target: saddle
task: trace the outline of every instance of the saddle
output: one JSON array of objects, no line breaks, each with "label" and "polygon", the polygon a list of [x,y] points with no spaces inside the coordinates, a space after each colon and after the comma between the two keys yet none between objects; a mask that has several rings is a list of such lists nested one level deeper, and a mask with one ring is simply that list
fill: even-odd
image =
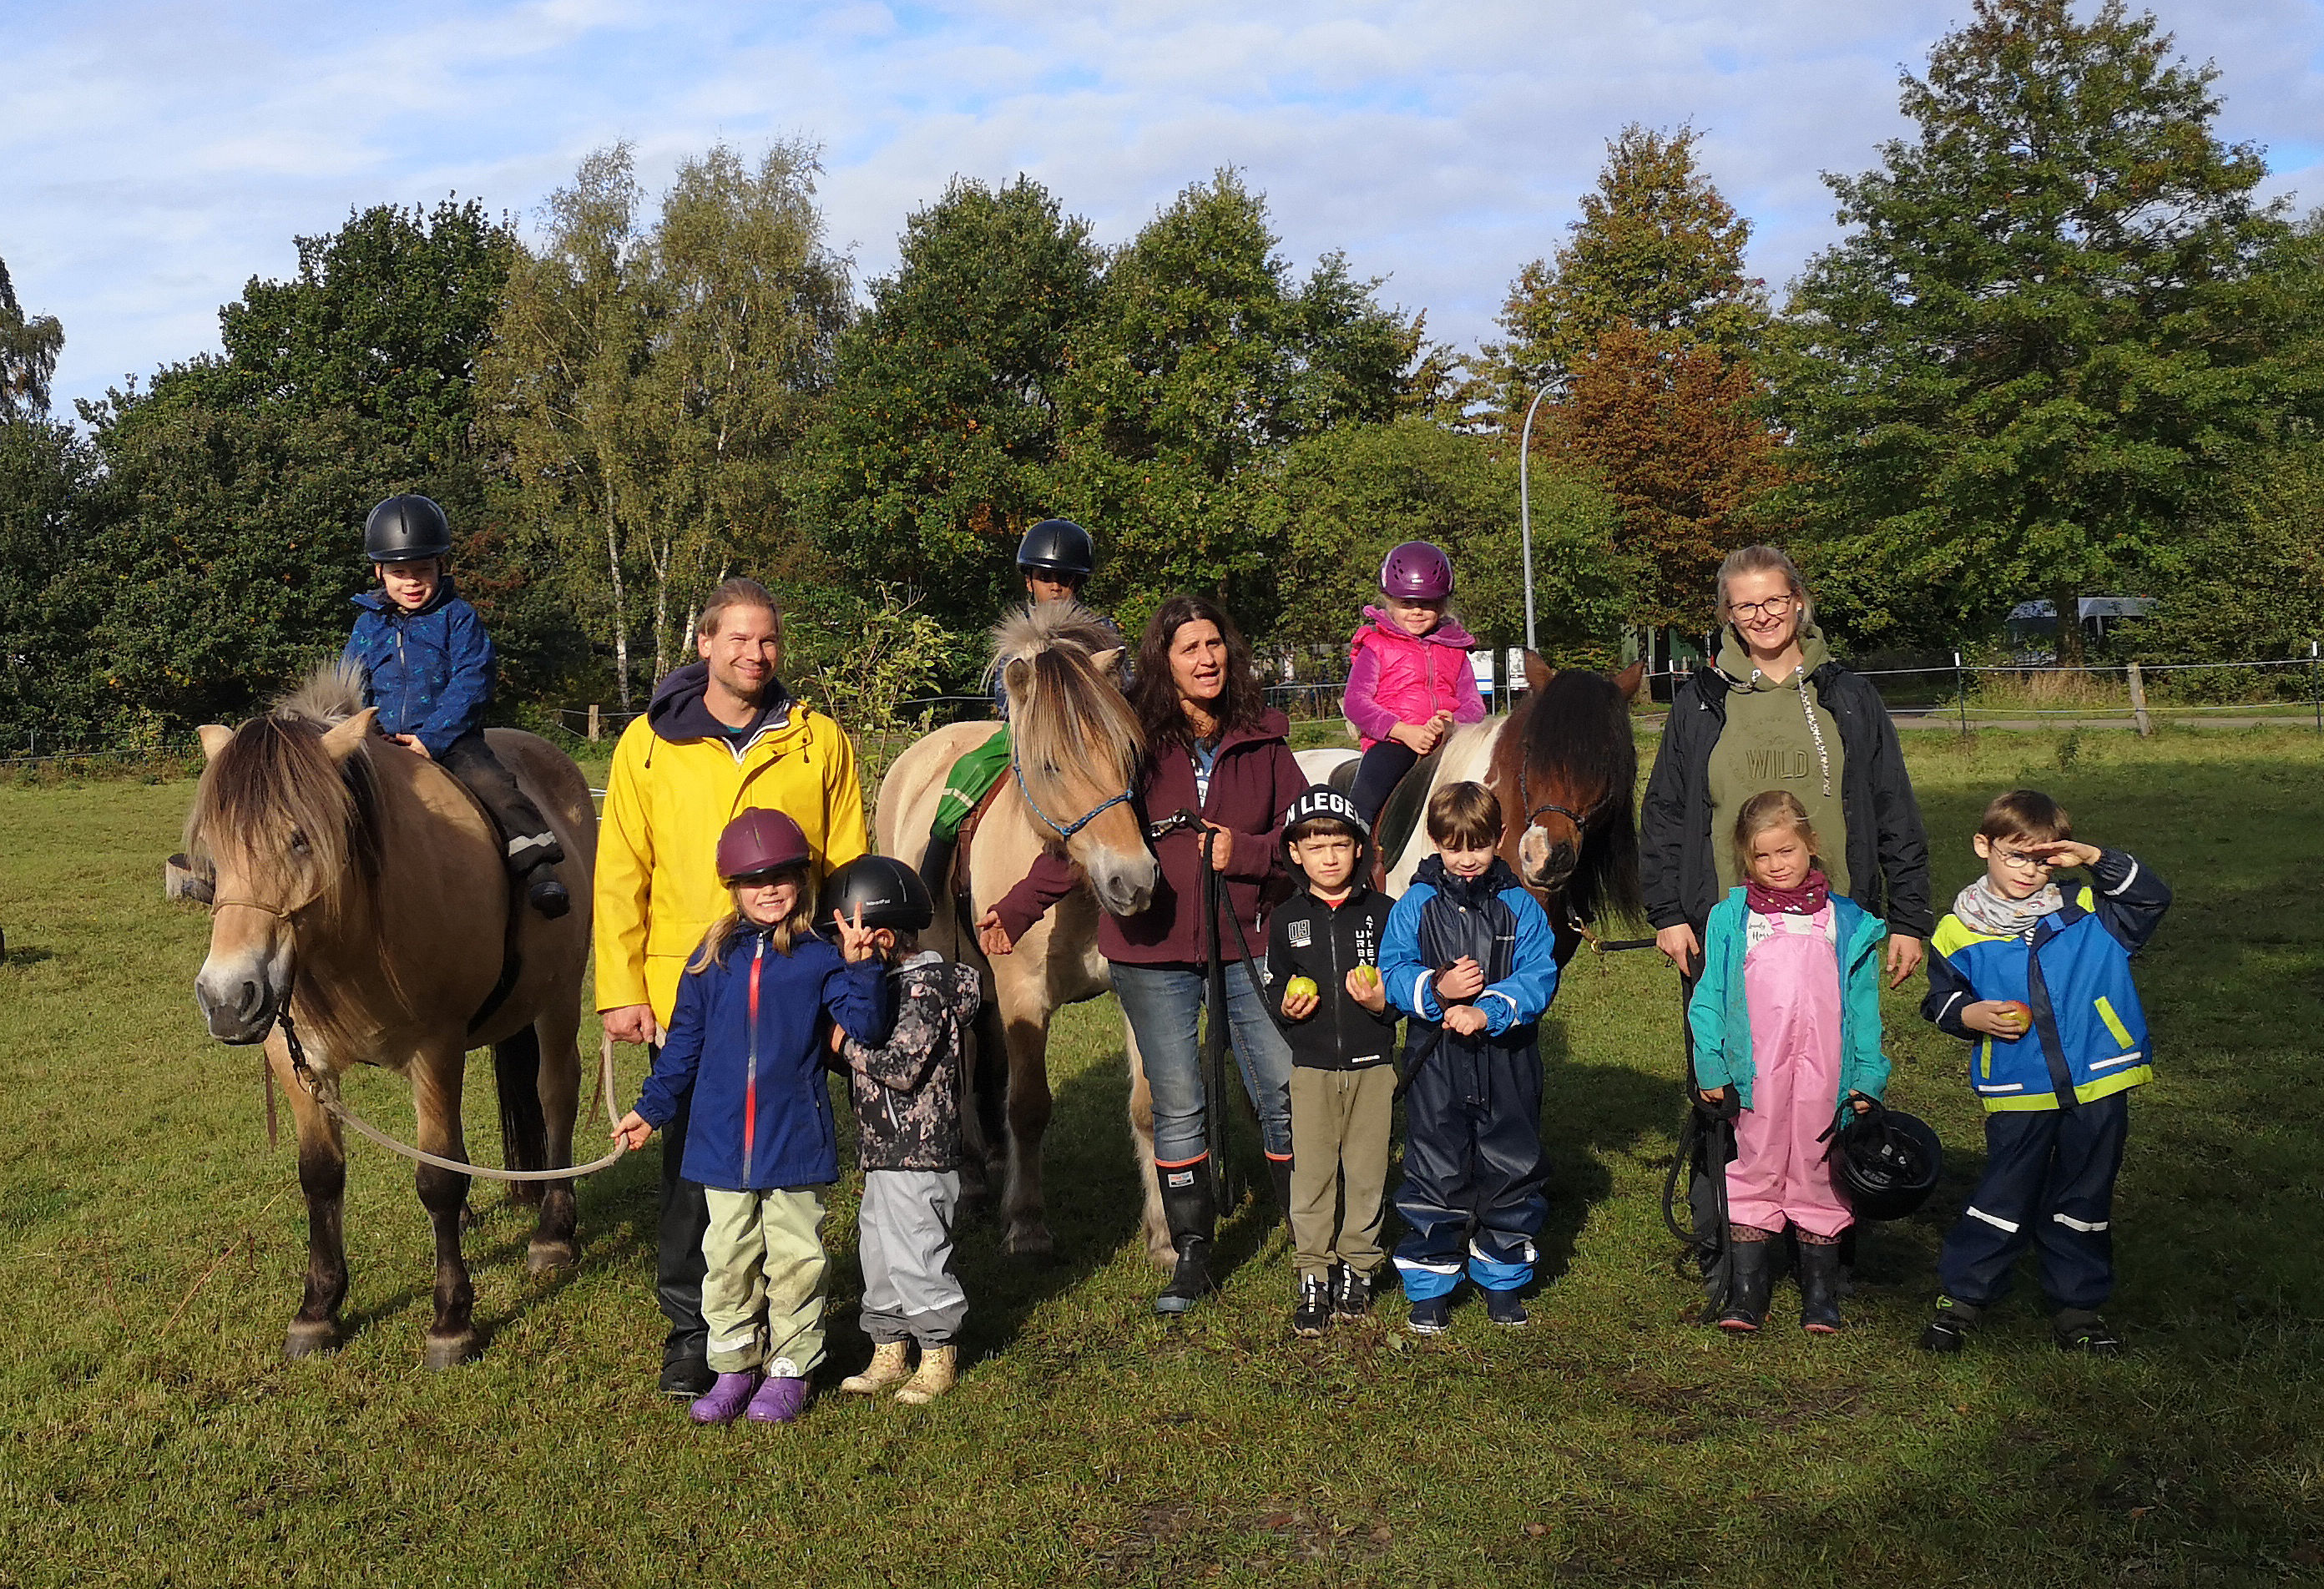
[{"label": "saddle", "polygon": [[959,828],[947,879],[954,907],[964,933],[972,932],[973,920],[971,877],[971,868],[976,836],[1007,778],[995,779],[980,797]]}]

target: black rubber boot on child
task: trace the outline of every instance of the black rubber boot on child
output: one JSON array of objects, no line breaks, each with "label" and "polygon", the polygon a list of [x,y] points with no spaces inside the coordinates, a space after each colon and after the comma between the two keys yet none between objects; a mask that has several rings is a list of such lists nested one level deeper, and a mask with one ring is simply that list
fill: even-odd
[{"label": "black rubber boot on child", "polygon": [[[1215,1225],[1215,1205],[1208,1161],[1174,1170],[1160,1170],[1162,1203],[1177,1259],[1170,1281],[1154,1302],[1157,1314],[1175,1315],[1190,1311],[1202,1298],[1215,1289],[1209,1266]],[[1187,1185],[1172,1185],[1175,1177],[1185,1175]]]},{"label": "black rubber boot on child", "polygon": [[1737,1241],[1729,1238],[1730,1271],[1726,1302],[1717,1321],[1721,1328],[1748,1333],[1759,1330],[1768,1306],[1771,1287],[1770,1250],[1773,1241]]},{"label": "black rubber boot on child", "polygon": [[1268,1160],[1272,1187],[1281,1222],[1287,1229],[1291,1205],[1291,1188],[1294,1161],[1288,1156],[1277,1159],[1270,1155]]},{"label": "black rubber boot on child", "polygon": [[1802,1299],[1801,1325],[1811,1333],[1836,1333],[1843,1327],[1839,1303],[1840,1255],[1841,1249],[1837,1244],[1816,1244],[1802,1239],[1798,1252],[1798,1280]]},{"label": "black rubber boot on child", "polygon": [[524,882],[527,903],[546,919],[556,920],[568,914],[571,904],[569,892],[564,883],[555,875],[555,861],[542,860],[532,867],[525,876]]}]

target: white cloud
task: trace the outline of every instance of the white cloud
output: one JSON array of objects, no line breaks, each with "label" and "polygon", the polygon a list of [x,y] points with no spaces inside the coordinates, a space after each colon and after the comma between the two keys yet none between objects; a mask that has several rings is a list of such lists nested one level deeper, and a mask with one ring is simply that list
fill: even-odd
[{"label": "white cloud", "polygon": [[[826,145],[829,230],[870,274],[889,267],[902,219],[958,172],[999,180],[1027,170],[1117,243],[1187,182],[1231,163],[1268,193],[1287,253],[1302,266],[1334,246],[1456,341],[1483,336],[1515,269],[1555,244],[1611,133],[1630,120],[1703,126],[1710,170],[1757,226],[1755,265],[1778,287],[1833,230],[1820,170],[1868,166],[1877,141],[1899,130],[1895,80],[1965,8],[1955,0],[1869,7],[1837,0],[1544,5],[1520,0],[1146,4],[1065,8],[1030,0],[746,6],[711,0],[531,0],[528,4],[198,5],[187,0],[91,0],[0,14],[0,249],[27,304],[66,323],[60,396],[91,396],[122,375],[215,346],[215,310],[251,277],[288,271],[293,234],[329,230],[364,204],[430,202],[449,189],[528,215],[593,145],[631,137],[650,184],[709,142],[806,134]],[[2279,147],[2277,188],[2311,184],[2324,158],[2323,15],[2295,0],[2163,0],[2156,8],[2186,54],[2220,63],[2224,133]]]}]

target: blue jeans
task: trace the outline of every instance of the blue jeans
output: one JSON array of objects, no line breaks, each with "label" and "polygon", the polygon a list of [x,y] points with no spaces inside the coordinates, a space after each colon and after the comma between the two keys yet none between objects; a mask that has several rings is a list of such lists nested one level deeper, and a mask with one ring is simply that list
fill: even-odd
[{"label": "blue jeans", "polygon": [[[1111,964],[1111,980],[1139,1047],[1151,1095],[1156,1158],[1165,1165],[1189,1163],[1206,1154],[1205,1088],[1200,1063],[1200,1028],[1204,1003],[1204,971],[1200,966]],[[1259,1120],[1265,1151],[1272,1159],[1287,1160],[1292,1153],[1288,1095],[1291,1053],[1260,1002],[1267,996],[1246,962],[1234,962],[1225,968],[1230,1041]]]}]

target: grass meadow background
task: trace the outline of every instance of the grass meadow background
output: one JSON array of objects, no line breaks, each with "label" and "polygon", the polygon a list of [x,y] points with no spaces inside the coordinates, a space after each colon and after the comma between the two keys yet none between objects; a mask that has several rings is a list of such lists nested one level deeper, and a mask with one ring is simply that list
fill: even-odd
[{"label": "grass meadow background", "polygon": [[[1038,1268],[1000,1257],[990,1226],[963,1238],[973,1308],[961,1390],[924,1410],[826,1395],[796,1428],[696,1430],[652,1388],[660,1332],[649,1258],[656,1147],[583,1184],[580,1270],[539,1280],[522,1269],[530,1217],[480,1184],[470,1243],[485,1355],[453,1373],[420,1367],[429,1283],[427,1228],[406,1164],[350,1144],[348,1345],[327,1360],[280,1361],[305,1258],[290,1144],[268,1151],[255,1055],[207,1041],[189,997],[207,918],[158,896],[189,783],[42,783],[0,788],[0,1584],[781,1584],[1221,1581],[1306,1584],[2172,1584],[2324,1582],[2324,1191],[2317,1007],[2324,988],[2324,749],[2314,732],[2266,731],[1908,738],[1944,898],[1975,870],[1966,837],[1992,791],[2034,781],[2070,803],[2080,837],[2130,848],[2174,884],[2179,902],[2142,965],[2160,1078],[2138,1094],[2116,1221],[2126,1361],[2092,1363],[2053,1351],[2030,1282],[1959,1360],[1915,1352],[1937,1244],[1983,1157],[1961,1053],[1917,1018],[1918,982],[1888,1004],[1893,1099],[1936,1122],[1950,1153],[1947,1182],[1921,1217],[1868,1232],[1847,1334],[1804,1336],[1787,1288],[1763,1337],[1736,1341],[1688,1322],[1696,1295],[1655,1211],[1681,1110],[1675,977],[1647,953],[1577,960],[1544,1028],[1554,1197],[1534,1328],[1501,1333],[1464,1305],[1449,1336],[1420,1344],[1383,1320],[1310,1344],[1289,1335],[1287,1255],[1268,1208],[1247,1206],[1223,1234],[1235,1267],[1221,1300],[1177,1326],[1157,1321],[1138,1241],[1118,1023],[1110,1001],[1067,1012],[1056,1033],[1049,1184],[1058,1259]],[[836,1195],[830,1383],[859,1364],[852,1185]],[[391,1126],[410,1117],[401,1084],[374,1074],[350,1082],[355,1106]],[[497,1162],[488,1063],[476,1058],[467,1110],[473,1148]]]}]

